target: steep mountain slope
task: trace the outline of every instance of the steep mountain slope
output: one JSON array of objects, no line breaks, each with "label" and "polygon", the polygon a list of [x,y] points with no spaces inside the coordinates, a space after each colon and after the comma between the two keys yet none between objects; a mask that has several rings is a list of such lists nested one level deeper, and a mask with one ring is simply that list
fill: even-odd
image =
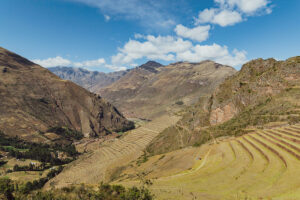
[{"label": "steep mountain slope", "polygon": [[61,78],[67,80],[69,80],[91,91],[92,92],[94,92],[100,89],[113,83],[118,80],[126,74],[126,73],[130,70],[107,73],[86,70],[86,69],[70,67],[51,67],[53,68],[48,68],[49,70]]},{"label": "steep mountain slope", "polygon": [[26,59],[4,49],[0,47],[0,130],[7,135],[14,136],[18,136],[28,141],[44,142],[46,140],[40,133],[45,131],[51,127],[67,127],[82,132],[85,136],[106,134],[112,131],[116,131],[125,130],[130,128],[134,125],[125,119],[116,108],[96,94],[91,93],[71,82],[63,80],[58,77],[47,70],[33,63]]},{"label": "steep mountain slope", "polygon": [[159,153],[169,151],[193,144],[199,145],[211,139],[222,136],[238,136],[257,128],[274,125],[274,123],[287,124],[293,124],[300,121],[300,105],[298,100],[300,97],[300,57],[296,57],[281,61],[277,61],[273,59],[269,59],[265,60],[261,59],[254,60],[244,65],[240,71],[233,76],[226,79],[217,89],[211,97],[207,98],[203,98],[195,105],[187,109],[183,119],[178,122],[176,126],[167,129],[158,136],[148,147],[148,151],[152,153]]},{"label": "steep mountain slope", "polygon": [[163,66],[155,62],[151,61],[134,69],[129,72],[119,80],[107,87],[103,88],[99,91],[100,95],[106,98],[110,101],[128,117],[134,117],[152,119],[162,114],[170,111],[173,112],[182,109],[182,104],[189,105],[197,101],[199,97],[208,95],[227,77],[235,73],[233,68],[215,63],[211,61],[206,61],[199,63],[192,63],[182,62],[171,64],[167,66]]}]

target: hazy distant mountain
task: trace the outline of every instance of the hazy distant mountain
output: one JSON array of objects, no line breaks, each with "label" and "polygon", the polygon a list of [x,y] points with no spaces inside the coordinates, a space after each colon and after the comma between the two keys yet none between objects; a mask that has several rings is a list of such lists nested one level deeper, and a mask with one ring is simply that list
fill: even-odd
[{"label": "hazy distant mountain", "polygon": [[99,89],[109,85],[118,80],[126,74],[127,74],[129,70],[121,71],[116,72],[106,73],[95,71],[90,71],[82,68],[68,67],[51,67],[53,68],[48,68],[50,71],[57,75],[61,78],[67,80],[69,80],[93,92],[99,90]]},{"label": "hazy distant mountain", "polygon": [[68,127],[82,132],[85,136],[106,134],[112,131],[118,131],[127,129],[132,127],[132,123],[126,120],[118,110],[109,103],[99,96],[90,92],[71,82],[61,79],[46,69],[41,67],[22,57],[0,47],[0,126],[0,130],[6,134],[12,136],[18,136],[26,140],[44,142],[45,138],[42,137],[37,133],[46,131],[50,127],[58,126],[61,127]]}]

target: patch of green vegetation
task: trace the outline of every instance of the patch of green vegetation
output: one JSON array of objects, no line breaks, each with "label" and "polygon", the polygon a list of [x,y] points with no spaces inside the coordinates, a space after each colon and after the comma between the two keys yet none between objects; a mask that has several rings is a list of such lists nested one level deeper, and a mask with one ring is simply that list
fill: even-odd
[{"label": "patch of green vegetation", "polygon": [[[27,195],[33,191],[36,190],[41,189],[45,184],[49,180],[54,177],[62,171],[63,167],[59,165],[59,167],[55,169],[51,169],[48,173],[46,177],[40,178],[39,180],[35,180],[32,182],[26,182],[25,184],[21,184],[14,182],[7,178],[0,178],[0,194],[4,194],[4,199],[10,200],[17,199],[26,199]],[[17,197],[14,197],[14,193],[15,195]],[[1,196],[0,197],[2,200]]]},{"label": "patch of green vegetation", "polygon": [[[0,178],[0,198],[3,199],[1,198],[8,200],[13,200],[14,198],[13,196],[14,186],[11,180],[7,178]],[[3,194],[3,197],[1,197],[1,194]]]},{"label": "patch of green vegetation", "polygon": [[65,127],[52,127],[48,129],[47,132],[52,132],[57,134],[65,138],[70,139],[80,140],[81,139],[84,137],[83,133],[79,132],[80,131],[73,130],[69,128]]},{"label": "patch of green vegetation", "polygon": [[144,151],[143,155],[139,157],[137,161],[136,162],[137,165],[139,166],[143,163],[147,162],[149,157],[149,156],[146,151]]},{"label": "patch of green vegetation", "polygon": [[118,166],[120,167],[116,167],[113,171],[110,177],[110,181],[114,181],[118,179],[122,173],[126,168],[126,166]]},{"label": "patch of green vegetation", "polygon": [[55,189],[48,191],[44,191],[40,190],[34,191],[36,187],[41,188],[41,184],[37,180],[35,183],[29,182],[23,185],[18,185],[8,179],[0,179],[0,190],[1,194],[4,194],[4,198],[8,200],[25,200],[29,199],[34,200],[80,200],[84,199],[97,200],[151,200],[155,198],[145,186],[139,187],[134,187],[126,188],[120,185],[110,185],[101,183],[98,187],[98,191],[92,188],[84,185],[65,187],[61,189]]},{"label": "patch of green vegetation", "polygon": [[128,125],[126,126],[122,126],[122,128],[118,128],[113,131],[117,132],[125,132],[131,130],[135,128],[135,123],[132,121],[128,121]]},{"label": "patch of green vegetation", "polygon": [[0,160],[0,167],[1,167],[7,163],[7,161]]},{"label": "patch of green vegetation", "polygon": [[[17,137],[12,138],[5,135],[0,131],[0,150],[7,152],[9,152],[9,155],[18,159],[23,159],[21,158],[28,159],[37,160],[41,162],[47,163],[51,163],[51,165],[60,165],[68,163],[76,158],[79,154],[76,150],[75,146],[71,145],[53,144],[54,145],[35,143],[27,142],[22,140]],[[62,160],[58,158],[58,152],[62,152],[67,154],[71,159]]]},{"label": "patch of green vegetation", "polygon": [[174,103],[177,105],[183,105],[185,103],[182,101],[178,101]]},{"label": "patch of green vegetation", "polygon": [[164,155],[160,156],[161,157],[157,160],[162,160],[165,156],[166,155]]},{"label": "patch of green vegetation", "polygon": [[16,148],[12,146],[2,146],[2,148],[6,150],[3,150],[7,152],[10,151],[17,151],[24,152],[29,150],[30,149],[26,149]]},{"label": "patch of green vegetation", "polygon": [[38,165],[30,163],[29,165],[22,166],[16,165],[18,164],[14,165],[13,170],[14,171],[45,171],[43,170],[48,169],[52,166],[50,165],[48,165],[44,163],[43,163],[40,165]]}]

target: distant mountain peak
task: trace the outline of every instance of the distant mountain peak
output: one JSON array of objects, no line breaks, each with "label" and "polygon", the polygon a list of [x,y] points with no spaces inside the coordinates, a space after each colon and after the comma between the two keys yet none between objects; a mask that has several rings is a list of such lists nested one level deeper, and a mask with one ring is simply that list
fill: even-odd
[{"label": "distant mountain peak", "polygon": [[149,61],[147,62],[144,64],[143,64],[137,68],[141,68],[149,71],[155,73],[157,72],[157,68],[159,68],[165,66],[157,62],[153,61]]}]

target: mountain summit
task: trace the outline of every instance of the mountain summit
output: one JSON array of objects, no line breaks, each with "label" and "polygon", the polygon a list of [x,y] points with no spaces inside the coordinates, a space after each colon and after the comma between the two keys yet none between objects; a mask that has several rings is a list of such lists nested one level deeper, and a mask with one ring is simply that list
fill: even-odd
[{"label": "mountain summit", "polygon": [[157,68],[159,68],[165,66],[161,64],[154,61],[148,61],[147,63],[143,64],[140,66],[138,67],[146,70],[147,70],[151,72],[156,73],[158,72]]}]

